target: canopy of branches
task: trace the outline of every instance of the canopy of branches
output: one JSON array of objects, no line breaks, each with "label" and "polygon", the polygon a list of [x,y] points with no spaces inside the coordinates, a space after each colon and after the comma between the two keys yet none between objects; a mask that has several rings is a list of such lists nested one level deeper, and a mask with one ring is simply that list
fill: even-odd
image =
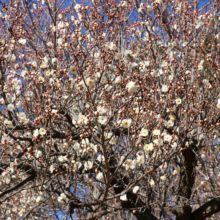
[{"label": "canopy of branches", "polygon": [[220,203],[220,160],[219,140],[220,116],[220,33],[220,6],[218,0],[203,1],[195,0],[123,0],[64,1],[58,0],[1,0],[0,5],[0,217],[7,219],[62,219],[123,219],[130,218],[154,220],[160,219],[201,220],[208,218],[219,219]]}]

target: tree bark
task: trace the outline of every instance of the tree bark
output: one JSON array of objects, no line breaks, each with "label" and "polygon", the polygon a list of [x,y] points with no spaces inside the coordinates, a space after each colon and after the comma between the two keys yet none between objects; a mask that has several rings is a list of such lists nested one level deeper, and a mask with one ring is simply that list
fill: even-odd
[{"label": "tree bark", "polygon": [[220,198],[215,198],[211,200],[204,204],[199,208],[193,212],[191,213],[193,214],[191,214],[189,219],[192,220],[204,220],[208,217],[209,217],[214,214],[220,211]]},{"label": "tree bark", "polygon": [[196,159],[195,154],[192,149],[195,148],[196,143],[192,143],[189,148],[182,150],[182,154],[184,162],[183,163],[183,167],[181,167],[180,174],[180,179],[178,193],[177,208],[174,209],[173,212],[176,216],[176,220],[183,220],[190,219],[190,217],[192,210],[189,199],[190,199],[195,179],[195,175],[194,171]]}]

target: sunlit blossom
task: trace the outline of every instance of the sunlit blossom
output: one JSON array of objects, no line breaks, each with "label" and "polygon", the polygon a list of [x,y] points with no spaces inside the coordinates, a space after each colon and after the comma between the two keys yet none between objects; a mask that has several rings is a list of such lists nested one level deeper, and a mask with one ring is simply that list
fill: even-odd
[{"label": "sunlit blossom", "polygon": [[132,120],[130,119],[124,119],[123,121],[122,119],[121,126],[121,127],[125,128],[129,128],[131,125]]}]

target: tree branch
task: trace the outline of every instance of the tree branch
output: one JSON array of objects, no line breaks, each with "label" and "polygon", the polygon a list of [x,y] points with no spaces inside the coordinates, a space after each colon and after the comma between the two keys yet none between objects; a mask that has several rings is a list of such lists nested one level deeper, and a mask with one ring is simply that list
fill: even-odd
[{"label": "tree branch", "polygon": [[209,217],[214,214],[220,211],[220,198],[215,198],[211,200],[204,204],[199,208],[193,212],[192,213],[190,216],[190,220],[204,220],[208,217]]}]

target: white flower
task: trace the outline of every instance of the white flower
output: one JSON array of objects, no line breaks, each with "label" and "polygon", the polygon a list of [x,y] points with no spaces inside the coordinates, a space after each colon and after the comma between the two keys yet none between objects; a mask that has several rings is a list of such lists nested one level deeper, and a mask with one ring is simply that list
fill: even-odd
[{"label": "white flower", "polygon": [[105,114],[107,112],[107,108],[104,106],[105,107],[98,106],[97,108],[97,112],[101,115]]},{"label": "white flower", "polygon": [[156,185],[155,184],[154,180],[152,179],[151,178],[150,185],[152,186]]},{"label": "white flower", "polygon": [[164,141],[167,142],[169,142],[170,143],[172,139],[171,135],[167,134],[164,136]]},{"label": "white flower", "polygon": [[133,189],[133,193],[136,194],[140,188],[139,186],[135,186]]},{"label": "white flower", "polygon": [[55,64],[57,64],[58,60],[57,58],[52,58],[52,62],[53,66]]},{"label": "white flower", "polygon": [[35,131],[34,129],[33,136],[36,137],[39,135],[39,132],[37,128]]},{"label": "white flower", "polygon": [[117,76],[115,79],[114,83],[117,84],[121,83],[121,76]]},{"label": "white flower", "polygon": [[96,176],[96,177],[98,180],[102,180],[104,177],[102,172],[99,172]]},{"label": "white flower", "polygon": [[44,128],[40,128],[39,131],[40,135],[45,135],[46,134],[46,130]]},{"label": "white flower", "polygon": [[125,193],[123,196],[120,196],[120,200],[123,201],[128,201],[127,196]]},{"label": "white flower", "polygon": [[81,5],[80,4],[76,4],[74,7],[74,8],[78,13],[81,7]]},{"label": "white flower", "polygon": [[35,157],[38,158],[42,157],[42,151],[38,150],[36,150],[35,153]]},{"label": "white flower", "polygon": [[161,89],[161,91],[165,93],[166,92],[168,91],[168,86],[167,85],[163,85]]},{"label": "white flower", "polygon": [[165,121],[165,123],[164,123],[167,128],[169,128],[173,127],[174,123],[172,120],[167,120],[169,121]]},{"label": "white flower", "polygon": [[118,60],[121,58],[121,54],[119,53],[115,53],[115,59]]},{"label": "white flower", "polygon": [[175,142],[172,144],[171,145],[172,148],[176,148],[177,147],[177,143]]},{"label": "white flower", "polygon": [[59,45],[62,45],[63,41],[62,37],[61,39],[60,37],[57,42]]},{"label": "white flower", "polygon": [[79,125],[85,122],[86,121],[86,117],[80,113],[79,114],[78,119],[78,123]]},{"label": "white flower", "polygon": [[4,120],[4,124],[10,128],[14,127],[13,126],[13,125],[12,121],[10,121],[6,119]]},{"label": "white flower", "polygon": [[218,99],[217,108],[220,109],[220,104]]},{"label": "white flower", "polygon": [[31,65],[35,68],[37,68],[37,63],[38,62],[34,61],[30,63],[32,64]]},{"label": "white flower", "polygon": [[138,165],[144,164],[145,161],[144,156],[145,155],[140,155],[142,156],[138,156],[136,162]]},{"label": "white flower", "polygon": [[148,136],[148,132],[149,133],[147,129],[143,128],[142,127],[140,134],[141,137],[145,137]]},{"label": "white flower", "polygon": [[185,74],[188,75],[192,74],[191,73],[191,71],[187,70],[186,70]]},{"label": "white flower", "polygon": [[26,39],[20,38],[18,41],[20,44],[25,45],[26,43]]},{"label": "white flower", "polygon": [[42,62],[40,66],[40,68],[44,69],[48,67],[48,64],[44,62]]},{"label": "white flower", "polygon": [[97,159],[100,163],[104,163],[105,162],[105,158],[103,154],[102,156],[101,153],[97,158]]},{"label": "white flower", "polygon": [[50,40],[47,44],[48,47],[52,47],[53,45],[53,44]]},{"label": "white flower", "polygon": [[147,153],[153,150],[153,143],[149,143],[151,144],[145,144],[144,147],[144,151]]},{"label": "white flower", "polygon": [[200,20],[197,20],[196,25],[196,27],[194,28],[199,29],[204,23],[204,22]]},{"label": "white flower", "polygon": [[9,175],[9,173],[5,171],[3,173],[2,171],[2,176],[5,177]]},{"label": "white flower", "polygon": [[41,195],[40,197],[39,195],[36,200],[37,203],[39,203],[42,199]]},{"label": "white flower", "polygon": [[87,78],[86,81],[87,86],[90,87],[94,86],[95,85],[95,81],[93,79],[89,78]]},{"label": "white flower", "polygon": [[127,2],[126,1],[122,1],[120,6],[122,7],[126,7],[127,6]]},{"label": "white flower", "polygon": [[132,169],[136,168],[135,167],[132,160],[131,159],[127,159],[125,163],[126,163],[126,168],[127,170]]},{"label": "white flower", "polygon": [[163,143],[164,142],[160,139],[157,139],[153,140],[154,145],[159,146],[161,146]]},{"label": "white flower", "polygon": [[99,116],[98,118],[98,122],[103,125],[106,125],[108,121],[108,117],[106,116]]},{"label": "white flower", "polygon": [[86,161],[84,164],[84,169],[87,170],[94,168],[93,167],[93,162],[91,161]]},{"label": "white flower", "polygon": [[53,173],[55,169],[53,163],[49,168],[50,173]]},{"label": "white flower", "polygon": [[110,50],[116,50],[116,48],[117,48],[115,43],[113,42],[111,42],[108,47]]},{"label": "white flower", "polygon": [[126,87],[130,93],[133,93],[137,91],[137,85],[136,87],[135,82],[131,81],[126,85]]},{"label": "white flower", "polygon": [[116,143],[115,137],[111,137],[110,141],[108,142],[112,145],[115,145]]},{"label": "white flower", "polygon": [[19,112],[18,116],[21,121],[22,119],[22,121],[26,119],[26,114],[23,112]]},{"label": "white flower", "polygon": [[165,176],[161,176],[160,179],[164,181],[166,180],[166,176],[164,175]]},{"label": "white flower", "polygon": [[173,175],[175,175],[179,172],[176,170],[175,170],[173,171]]},{"label": "white flower", "polygon": [[14,105],[13,104],[9,104],[7,107],[7,108],[9,111],[13,111],[14,109]]},{"label": "white flower", "polygon": [[131,125],[132,120],[130,119],[124,119],[123,121],[122,119],[121,126],[121,127],[125,128],[129,128]]},{"label": "white flower", "polygon": [[61,162],[65,162],[65,159],[62,155],[58,157],[58,160]]},{"label": "white flower", "polygon": [[60,193],[62,194],[58,197],[57,201],[58,199],[58,203],[59,202],[63,203],[66,198],[67,198],[65,194],[64,193]]},{"label": "white flower", "polygon": [[168,65],[169,64],[165,61],[163,61],[161,67],[167,67]]},{"label": "white flower", "polygon": [[175,100],[177,105],[180,105],[182,102],[183,101],[179,98]]},{"label": "white flower", "polygon": [[153,132],[153,135],[158,136],[160,135],[161,131],[157,129],[156,128]]},{"label": "white flower", "polygon": [[76,74],[77,73],[77,69],[76,66],[72,65],[74,66],[71,66],[69,70],[72,74]]},{"label": "white flower", "polygon": [[203,70],[203,64],[199,64],[198,67],[199,72],[200,71]]}]

